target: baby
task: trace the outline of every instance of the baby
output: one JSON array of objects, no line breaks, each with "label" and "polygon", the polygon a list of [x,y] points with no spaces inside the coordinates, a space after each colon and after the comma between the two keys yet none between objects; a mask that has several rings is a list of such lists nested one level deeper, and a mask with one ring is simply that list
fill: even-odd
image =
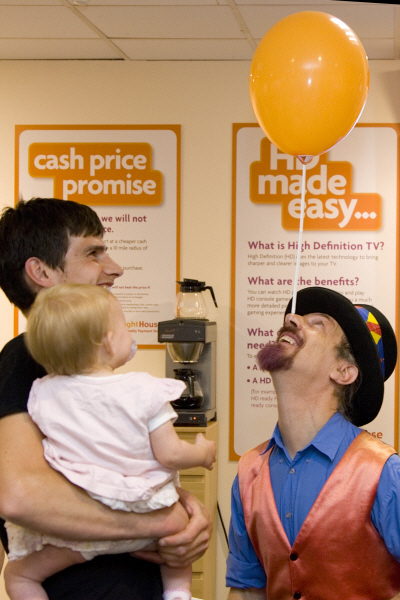
[{"label": "baby", "polygon": [[[170,403],[181,396],[185,383],[173,379],[157,378],[145,373],[114,374],[114,370],[127,362],[133,356],[136,346],[127,328],[122,308],[113,294],[102,287],[79,284],[62,284],[40,291],[29,314],[25,337],[27,346],[34,359],[44,367],[49,375],[34,381],[28,401],[28,412],[43,434],[44,455],[49,464],[76,485],[85,489],[90,496],[116,510],[147,512],[173,505],[179,498],[175,486],[178,482],[177,470],[200,466],[212,470],[216,457],[216,445],[198,434],[193,445],[180,440],[173,426],[176,414]],[[49,600],[41,583],[56,572],[100,554],[111,554],[156,549],[155,540],[148,539],[82,542],[64,540],[34,532],[8,522],[6,526],[9,542],[9,561],[5,569],[6,590],[12,600]],[[161,571],[164,589],[163,600],[190,600],[191,568],[172,568],[162,564]]]}]

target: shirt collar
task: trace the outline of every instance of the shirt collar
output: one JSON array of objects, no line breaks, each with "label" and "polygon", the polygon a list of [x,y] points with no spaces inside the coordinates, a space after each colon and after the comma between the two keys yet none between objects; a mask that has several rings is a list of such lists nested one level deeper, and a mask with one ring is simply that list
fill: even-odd
[{"label": "shirt collar", "polygon": [[[312,441],[304,448],[300,451],[303,452],[308,447],[312,446],[325,455],[332,461],[334,459],[345,434],[346,428],[350,423],[344,418],[342,414],[337,412],[329,420],[316,435]],[[280,432],[278,423],[277,422],[272,436],[266,448],[265,452],[269,450],[272,446],[276,445],[280,448],[285,451],[285,447]]]}]

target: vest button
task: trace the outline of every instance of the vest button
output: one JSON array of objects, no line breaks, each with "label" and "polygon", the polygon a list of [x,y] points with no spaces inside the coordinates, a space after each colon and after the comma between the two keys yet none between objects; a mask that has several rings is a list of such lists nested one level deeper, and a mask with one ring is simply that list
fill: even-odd
[{"label": "vest button", "polygon": [[293,596],[293,597],[295,600],[299,600],[301,597],[302,596],[300,592],[295,592]]},{"label": "vest button", "polygon": [[298,558],[298,554],[294,552],[290,554],[290,560],[292,561],[296,561]]}]

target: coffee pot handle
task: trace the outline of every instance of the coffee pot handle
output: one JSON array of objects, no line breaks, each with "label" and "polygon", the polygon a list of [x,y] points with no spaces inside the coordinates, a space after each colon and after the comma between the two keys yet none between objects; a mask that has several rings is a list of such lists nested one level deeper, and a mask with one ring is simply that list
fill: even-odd
[{"label": "coffee pot handle", "polygon": [[189,391],[189,395],[192,399],[195,395],[194,384],[195,376],[193,375],[188,375],[187,379],[187,383]]},{"label": "coffee pot handle", "polygon": [[209,289],[214,302],[215,306],[218,307],[216,299],[214,293],[213,288],[210,286],[205,286],[204,289],[205,290]]}]

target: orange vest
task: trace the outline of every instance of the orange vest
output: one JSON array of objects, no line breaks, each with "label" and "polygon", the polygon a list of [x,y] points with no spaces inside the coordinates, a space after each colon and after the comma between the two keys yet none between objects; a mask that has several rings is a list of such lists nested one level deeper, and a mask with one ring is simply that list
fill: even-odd
[{"label": "orange vest", "polygon": [[322,489],[304,522],[291,548],[276,508],[269,472],[269,457],[271,450],[261,456],[267,442],[245,453],[239,461],[239,487],[247,531],[253,546],[267,576],[267,600],[287,600],[291,599],[316,600],[388,600],[400,591],[400,564],[392,557],[371,521],[371,513],[382,468],[394,449],[375,439],[366,432],[362,432],[353,441]]}]

